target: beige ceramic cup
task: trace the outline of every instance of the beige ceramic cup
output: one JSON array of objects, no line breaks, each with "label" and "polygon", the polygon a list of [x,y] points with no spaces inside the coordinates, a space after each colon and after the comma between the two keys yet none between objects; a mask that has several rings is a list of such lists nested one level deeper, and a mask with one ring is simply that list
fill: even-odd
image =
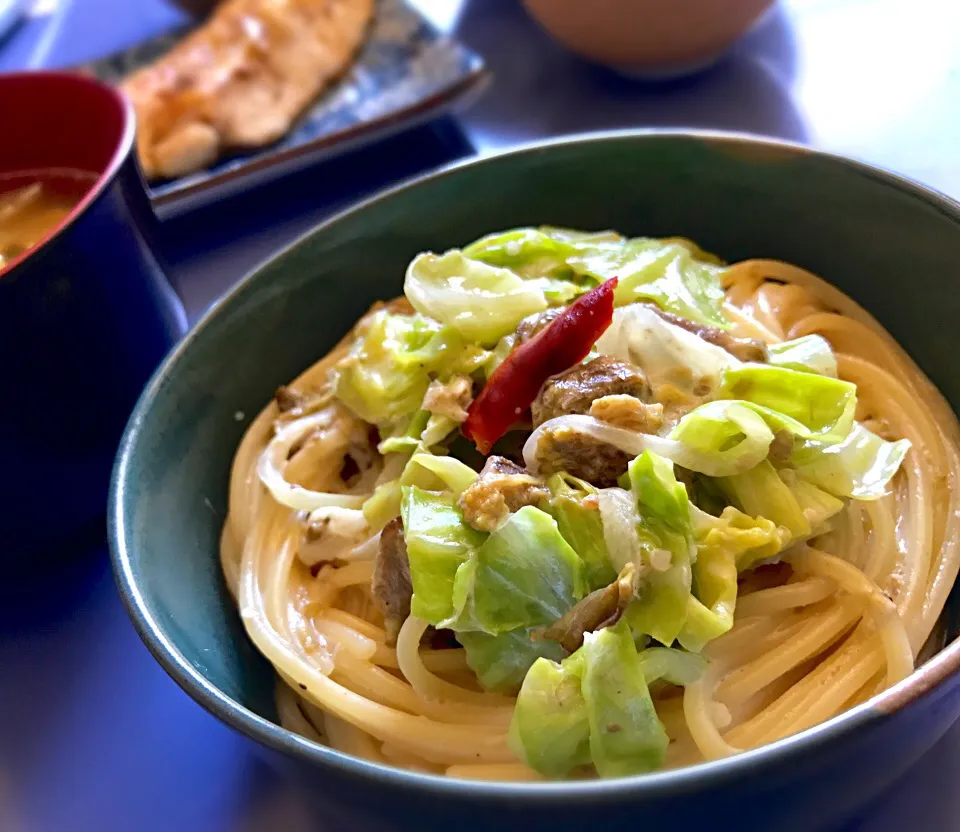
[{"label": "beige ceramic cup", "polygon": [[772,4],[773,0],[522,0],[528,11],[551,36],[576,54],[627,75],[645,78],[670,78],[694,72],[715,62],[733,42],[746,32]]}]

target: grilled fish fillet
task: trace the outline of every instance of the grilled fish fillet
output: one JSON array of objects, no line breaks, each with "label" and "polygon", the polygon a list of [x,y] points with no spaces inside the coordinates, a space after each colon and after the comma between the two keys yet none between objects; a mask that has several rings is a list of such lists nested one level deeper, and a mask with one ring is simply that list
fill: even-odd
[{"label": "grilled fish fillet", "polygon": [[125,80],[122,87],[136,110],[138,121],[137,150],[147,178],[177,177],[205,168],[227,150],[258,147],[278,140],[327,84],[347,67],[363,38],[373,12],[374,0],[225,0],[202,26],[193,32],[162,58]]}]

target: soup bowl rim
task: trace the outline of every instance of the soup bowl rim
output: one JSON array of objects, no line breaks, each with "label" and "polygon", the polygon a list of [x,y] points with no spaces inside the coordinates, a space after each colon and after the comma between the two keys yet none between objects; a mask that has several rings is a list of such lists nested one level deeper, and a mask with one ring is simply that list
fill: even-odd
[{"label": "soup bowl rim", "polygon": [[[107,94],[117,106],[121,116],[121,129],[114,140],[114,147],[109,161],[102,171],[80,171],[74,168],[48,167],[34,171],[39,174],[55,171],[66,171],[86,173],[95,178],[68,214],[49,231],[33,246],[0,267],[0,280],[8,278],[20,267],[34,258],[64,234],[109,187],[133,149],[136,135],[136,118],[132,105],[124,95],[112,87],[94,78],[74,72],[62,71],[32,70],[0,74],[0,86],[8,83],[41,80],[85,86],[89,90],[97,90],[99,94]],[[33,170],[19,171],[0,171],[0,178],[31,174]]]},{"label": "soup bowl rim", "polygon": [[148,650],[185,692],[224,723],[273,750],[304,761],[316,767],[338,770],[340,774],[372,780],[383,786],[418,789],[453,799],[467,787],[473,796],[523,800],[532,806],[562,801],[587,804],[629,795],[631,799],[686,793],[720,786],[776,762],[797,761],[825,744],[885,718],[935,691],[960,669],[960,638],[953,640],[901,682],[837,716],[794,735],[726,758],[623,778],[549,782],[493,782],[449,778],[367,761],[311,741],[253,712],[216,687],[182,654],[152,612],[142,590],[133,552],[137,542],[126,511],[135,494],[133,463],[145,419],[155,397],[199,335],[212,325],[237,296],[246,292],[269,265],[283,258],[309,238],[409,189],[457,174],[461,170],[495,163],[500,159],[538,153],[554,147],[648,139],[696,140],[733,151],[772,153],[793,157],[809,155],[832,161],[929,204],[957,224],[960,233],[960,203],[934,189],[883,168],[845,156],[779,139],[719,130],[636,128],[583,133],[521,144],[499,152],[455,162],[395,184],[323,220],[249,272],[211,307],[163,361],[140,397],[123,436],[115,464],[108,513],[108,535],[115,579],[127,613]]}]

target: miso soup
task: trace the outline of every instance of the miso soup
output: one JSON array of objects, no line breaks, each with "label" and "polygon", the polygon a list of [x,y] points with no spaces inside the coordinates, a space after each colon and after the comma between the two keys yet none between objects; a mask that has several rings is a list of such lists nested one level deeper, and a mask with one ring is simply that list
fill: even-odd
[{"label": "miso soup", "polygon": [[[93,177],[79,173],[69,177],[68,187],[64,187],[64,179],[60,177],[46,181],[42,179],[18,186],[0,193],[0,270],[12,260],[18,257],[37,244],[63,221],[80,200]],[[0,190],[3,184],[0,179]]]}]

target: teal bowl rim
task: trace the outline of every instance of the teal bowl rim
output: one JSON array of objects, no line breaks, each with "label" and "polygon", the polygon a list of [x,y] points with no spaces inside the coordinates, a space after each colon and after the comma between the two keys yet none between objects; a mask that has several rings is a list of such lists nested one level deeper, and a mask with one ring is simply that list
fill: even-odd
[{"label": "teal bowl rim", "polygon": [[730,150],[757,149],[795,156],[812,155],[851,167],[863,175],[926,202],[960,226],[960,203],[942,193],[886,169],[837,154],[782,140],[726,131],[654,129],[629,129],[579,134],[525,144],[504,151],[459,161],[394,185],[324,220],[255,268],[214,303],[164,360],[140,396],[122,438],[114,468],[108,506],[108,536],[115,580],[124,606],[138,634],[159,664],[192,699],[232,728],[274,750],[321,768],[331,768],[346,776],[366,778],[385,786],[421,789],[453,800],[467,788],[474,797],[525,799],[533,807],[561,799],[581,805],[629,795],[632,800],[686,793],[724,784],[774,762],[795,761],[824,744],[883,719],[915,701],[932,693],[960,669],[960,638],[953,641],[903,681],[866,702],[798,734],[727,758],[681,768],[610,780],[539,782],[496,782],[458,779],[409,771],[360,759],[308,740],[254,713],[211,684],[178,650],[149,611],[131,563],[132,535],[125,507],[130,498],[131,463],[147,411],[173,369],[198,336],[218,316],[224,305],[250,289],[265,265],[283,257],[309,237],[400,192],[457,173],[462,169],[496,163],[498,159],[542,152],[559,146],[652,139],[698,140],[711,145],[726,145]]}]

